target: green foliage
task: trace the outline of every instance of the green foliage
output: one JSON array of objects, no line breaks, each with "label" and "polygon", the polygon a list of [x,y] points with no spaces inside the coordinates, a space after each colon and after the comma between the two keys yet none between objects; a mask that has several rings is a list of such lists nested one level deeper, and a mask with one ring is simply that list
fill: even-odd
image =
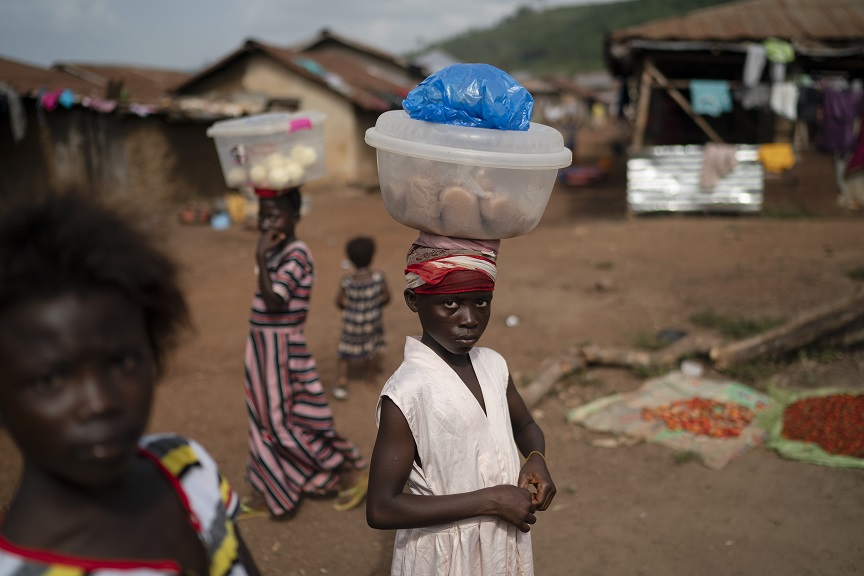
[{"label": "green foliage", "polygon": [[656,364],[652,364],[647,366],[636,366],[631,370],[635,377],[641,380],[646,380],[659,377],[669,372],[671,367],[664,365]]},{"label": "green foliage", "polygon": [[857,268],[847,271],[847,277],[853,280],[864,280],[864,267]]},{"label": "green foliage", "polygon": [[762,209],[760,214],[762,218],[771,219],[792,220],[796,220],[813,218],[815,215],[805,208],[793,206],[777,206],[775,207],[767,206]]},{"label": "green foliage", "polygon": [[423,49],[442,49],[463,62],[481,62],[490,64],[512,73],[521,72],[570,75],[577,73],[604,70],[603,51],[604,38],[608,33],[637,24],[683,15],[691,11],[728,2],[730,0],[627,0],[563,7],[556,7],[540,10],[524,6],[491,28],[475,29],[429,45]]},{"label": "green foliage", "polygon": [[667,346],[668,342],[658,337],[657,334],[645,332],[640,332],[636,335],[635,342],[635,346],[639,349],[649,351],[657,351]]},{"label": "green foliage", "polygon": [[701,456],[698,452],[692,451],[683,451],[679,452],[675,452],[673,456],[673,462],[679,465],[684,464],[690,462],[698,462],[702,460]]},{"label": "green foliage", "polygon": [[725,376],[733,380],[750,386],[759,391],[766,391],[771,380],[788,362],[783,359],[774,360],[757,361],[735,364],[724,371]]},{"label": "green foliage", "polygon": [[761,333],[781,325],[785,320],[771,317],[762,317],[754,319],[736,315],[725,316],[709,310],[697,313],[691,316],[690,320],[694,325],[719,331],[724,336],[735,339],[741,339]]}]

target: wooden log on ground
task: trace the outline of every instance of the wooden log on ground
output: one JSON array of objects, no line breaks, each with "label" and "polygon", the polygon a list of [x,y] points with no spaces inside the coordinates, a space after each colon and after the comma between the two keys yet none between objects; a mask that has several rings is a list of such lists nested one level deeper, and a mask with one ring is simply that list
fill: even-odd
[{"label": "wooden log on ground", "polygon": [[795,318],[776,328],[755,336],[726,345],[714,347],[710,352],[710,357],[719,371],[738,363],[760,359],[773,358],[808,345],[818,340],[839,333],[864,318],[864,290],[859,290],[855,295],[805,312]]},{"label": "wooden log on ground", "polygon": [[719,344],[719,337],[703,335],[689,335],[652,354],[654,365],[665,365],[676,364],[685,358],[695,356],[706,356],[714,346]]},{"label": "wooden log on ground", "polygon": [[534,407],[542,398],[546,396],[558,381],[563,377],[584,368],[585,362],[581,355],[573,350],[559,357],[546,359],[541,365],[538,375],[530,384],[520,390],[520,394],[529,409]]},{"label": "wooden log on ground", "polygon": [[652,365],[653,359],[652,354],[646,351],[642,351],[622,348],[603,348],[595,346],[587,346],[582,349],[582,353],[587,364],[624,367],[632,368],[639,367],[646,367]]},{"label": "wooden log on ground", "polygon": [[633,368],[672,365],[687,357],[697,355],[707,355],[713,346],[717,344],[717,338],[699,335],[689,335],[656,352],[651,352],[619,348],[603,348],[595,346],[586,346],[581,350],[587,364]]},{"label": "wooden log on ground", "polygon": [[843,348],[850,348],[864,345],[864,322],[857,322],[826,339],[824,343],[827,346]]}]

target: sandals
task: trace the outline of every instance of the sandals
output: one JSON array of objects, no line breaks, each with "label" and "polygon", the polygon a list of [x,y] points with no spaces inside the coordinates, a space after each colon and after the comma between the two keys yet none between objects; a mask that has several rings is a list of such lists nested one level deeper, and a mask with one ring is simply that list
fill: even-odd
[{"label": "sandals", "polygon": [[236,520],[241,521],[254,518],[265,517],[269,517],[270,513],[266,510],[255,509],[241,504],[239,513]]},{"label": "sandals", "polygon": [[356,485],[351,488],[338,491],[338,501],[333,506],[334,510],[339,511],[345,511],[353,509],[359,506],[365,499],[368,492],[368,471],[364,471],[360,476]]},{"label": "sandals", "polygon": [[266,508],[266,506],[262,508],[258,508],[252,505],[255,498],[247,497],[243,497],[239,505],[239,512],[237,516],[237,521],[260,517],[265,517],[269,516],[269,512]]}]

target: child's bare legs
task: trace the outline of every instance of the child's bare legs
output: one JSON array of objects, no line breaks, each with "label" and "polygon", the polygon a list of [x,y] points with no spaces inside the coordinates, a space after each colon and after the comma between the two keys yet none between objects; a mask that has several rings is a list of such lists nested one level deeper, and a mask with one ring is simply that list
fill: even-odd
[{"label": "child's bare legs", "polygon": [[373,355],[366,358],[365,360],[366,376],[366,380],[368,384],[375,384],[376,378],[379,370],[378,361],[378,355]]},{"label": "child's bare legs", "polygon": [[334,397],[339,400],[343,400],[348,398],[348,385],[349,363],[349,358],[341,357],[338,362],[338,375],[337,386],[334,388],[333,393]]}]

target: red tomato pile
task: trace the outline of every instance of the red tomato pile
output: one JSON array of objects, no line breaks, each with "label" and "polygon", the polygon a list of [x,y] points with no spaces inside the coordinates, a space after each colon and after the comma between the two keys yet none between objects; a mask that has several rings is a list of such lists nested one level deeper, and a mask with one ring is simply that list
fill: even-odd
[{"label": "red tomato pile", "polygon": [[[718,438],[727,438],[738,437],[742,431],[754,418],[754,412],[750,409],[735,402],[721,402],[700,397],[691,398],[652,408],[643,408],[641,412],[642,419],[648,421],[661,420],[669,430],[681,430],[700,435],[705,435]],[[763,408],[764,404],[758,403],[757,409]]]},{"label": "red tomato pile", "polygon": [[784,409],[782,435],[787,439],[814,443],[829,453],[864,458],[864,395],[837,394],[826,396],[805,398],[789,405]]}]

